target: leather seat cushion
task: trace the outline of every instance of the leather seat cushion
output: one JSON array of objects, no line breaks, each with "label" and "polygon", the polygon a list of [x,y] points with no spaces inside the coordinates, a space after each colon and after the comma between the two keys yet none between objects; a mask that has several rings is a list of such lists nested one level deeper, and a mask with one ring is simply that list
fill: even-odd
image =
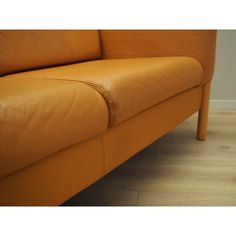
[{"label": "leather seat cushion", "polygon": [[0,79],[0,177],[4,176],[50,155],[58,151],[78,143],[95,136],[103,132],[107,129],[108,121],[108,112],[106,104],[102,96],[92,87],[85,84],[71,81],[35,79],[12,78],[5,76]]},{"label": "leather seat cushion", "polygon": [[106,101],[109,111],[109,125],[115,125],[173,96],[200,84],[203,72],[200,63],[195,59],[188,57],[156,57],[151,58],[123,59],[114,59],[100,60],[46,69],[17,74],[22,78],[44,78],[56,80],[82,81],[93,87],[102,94]]}]

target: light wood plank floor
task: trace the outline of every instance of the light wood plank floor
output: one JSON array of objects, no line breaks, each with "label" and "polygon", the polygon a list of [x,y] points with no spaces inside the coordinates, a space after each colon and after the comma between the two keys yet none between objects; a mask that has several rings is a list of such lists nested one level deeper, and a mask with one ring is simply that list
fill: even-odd
[{"label": "light wood plank floor", "polygon": [[236,111],[217,110],[210,112],[209,119],[208,139],[204,142],[195,140],[197,120],[197,115],[192,116],[180,125],[174,130],[151,145],[139,153],[99,181],[75,196],[64,204],[74,206],[177,206],[211,206],[236,205]]}]

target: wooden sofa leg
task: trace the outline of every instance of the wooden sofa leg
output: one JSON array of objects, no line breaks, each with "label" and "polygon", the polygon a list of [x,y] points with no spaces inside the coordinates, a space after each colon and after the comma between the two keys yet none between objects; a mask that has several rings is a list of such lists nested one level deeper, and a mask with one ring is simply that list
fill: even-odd
[{"label": "wooden sofa leg", "polygon": [[203,88],[201,106],[198,115],[198,122],[197,135],[197,139],[200,140],[205,140],[207,135],[208,114],[209,107],[209,103],[210,93],[211,83],[206,83]]}]

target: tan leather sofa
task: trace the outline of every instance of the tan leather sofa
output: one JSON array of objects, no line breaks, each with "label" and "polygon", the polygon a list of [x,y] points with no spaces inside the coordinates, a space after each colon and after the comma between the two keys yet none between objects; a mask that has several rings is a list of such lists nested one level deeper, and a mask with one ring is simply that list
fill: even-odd
[{"label": "tan leather sofa", "polygon": [[204,140],[206,136],[210,83],[213,75],[216,31],[182,30],[115,30],[39,31],[28,31],[0,30],[0,201],[0,205],[59,205],[100,178],[144,148],[174,128],[189,116],[199,111],[199,117],[197,135],[198,139]]}]

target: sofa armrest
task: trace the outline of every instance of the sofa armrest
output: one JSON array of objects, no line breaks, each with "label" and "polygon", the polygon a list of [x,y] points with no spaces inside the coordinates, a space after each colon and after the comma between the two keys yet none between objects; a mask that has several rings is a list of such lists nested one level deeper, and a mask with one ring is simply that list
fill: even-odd
[{"label": "sofa armrest", "polygon": [[212,78],[214,67],[215,54],[216,30],[101,30],[100,34],[102,54],[102,58],[106,59],[113,58],[123,58],[146,57],[171,56],[188,56],[197,59],[202,65],[204,72],[203,80],[202,84],[209,82]]}]

